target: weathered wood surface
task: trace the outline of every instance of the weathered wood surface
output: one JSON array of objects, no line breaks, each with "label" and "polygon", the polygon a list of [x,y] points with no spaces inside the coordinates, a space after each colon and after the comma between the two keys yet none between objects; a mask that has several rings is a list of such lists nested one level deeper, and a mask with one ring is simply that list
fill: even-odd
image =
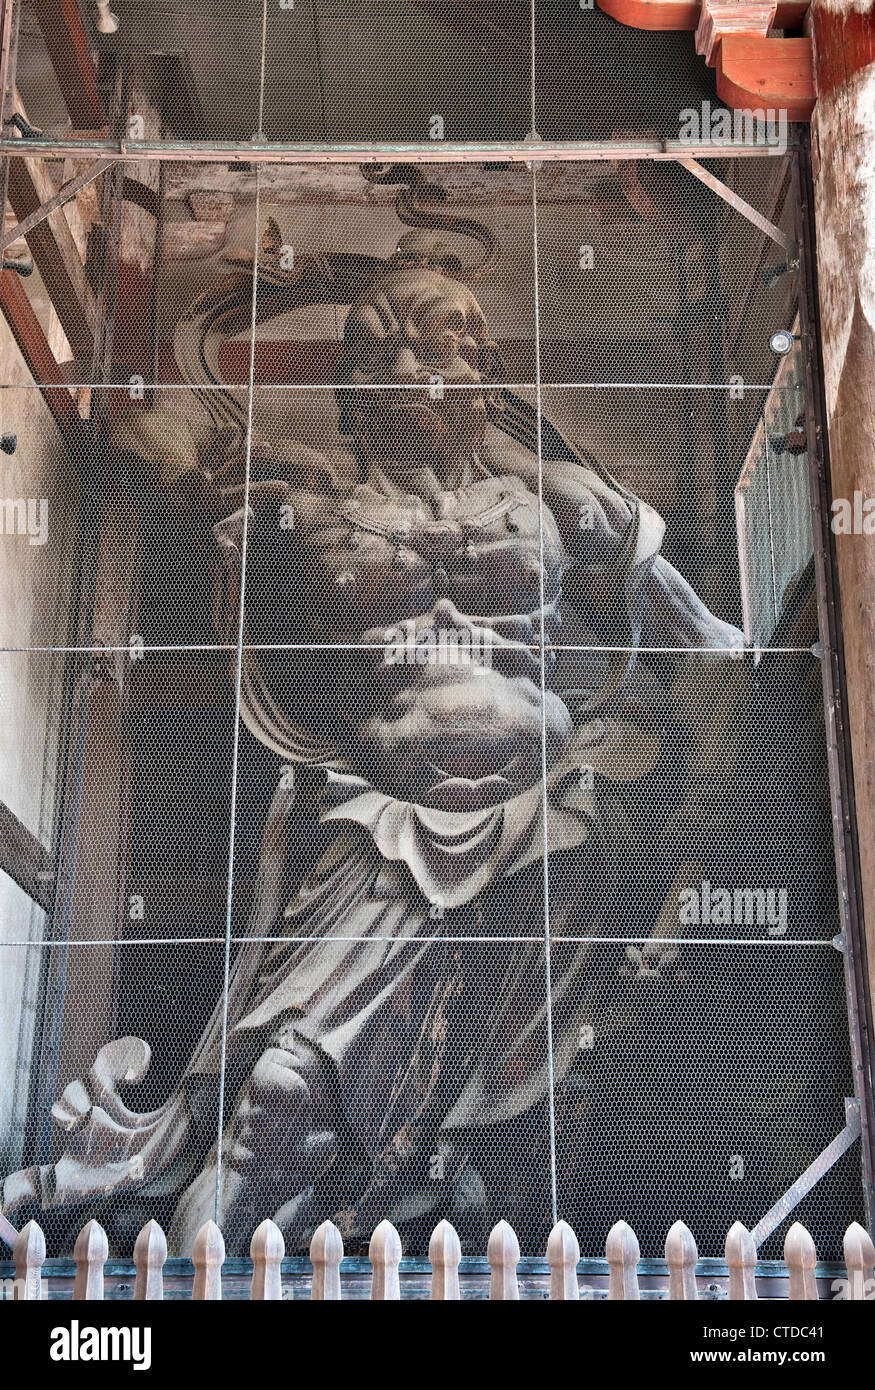
[{"label": "weathered wood surface", "polygon": [[717,92],[728,106],[742,110],[763,110],[784,111],[788,121],[808,122],[814,108],[815,92],[812,44],[809,38],[766,38],[735,34],[725,36],[720,46],[717,67]]},{"label": "weathered wood surface", "polygon": [[691,1231],[682,1221],[678,1221],[671,1228],[666,1238],[665,1249],[665,1256],[669,1269],[669,1300],[697,1300],[698,1294],[695,1273],[695,1269],[698,1258],[697,1247]]},{"label": "weathered wood surface", "polygon": [[16,1301],[37,1301],[41,1298],[42,1288],[42,1269],[46,1256],[46,1244],[44,1235],[41,1229],[34,1221],[30,1221],[21,1230],[15,1243],[13,1254],[15,1274],[13,1296]]},{"label": "weathered wood surface", "polygon": [[167,1242],[163,1231],[156,1221],[150,1220],[142,1229],[137,1238],[134,1249],[134,1260],[136,1268],[134,1299],[138,1301],[159,1301],[163,1299],[163,1270],[167,1257]]},{"label": "weathered wood surface", "polygon": [[784,1257],[789,1273],[789,1299],[797,1301],[817,1300],[818,1294],[815,1276],[816,1252],[814,1241],[806,1228],[796,1221],[788,1230],[784,1244]]},{"label": "weathered wood surface", "polygon": [[855,1221],[848,1228],[844,1237],[844,1252],[848,1278],[848,1287],[847,1296],[850,1301],[867,1301],[875,1298],[875,1245],[869,1233]]},{"label": "weathered wood surface", "polygon": [[[871,250],[875,241],[875,120],[875,8],[870,0],[851,5],[838,0],[814,0],[810,9],[817,101],[812,130],[817,275],[832,499],[842,499],[853,516],[854,500],[870,507],[870,526],[875,520],[875,263]],[[869,1028],[875,991],[875,603],[875,536],[862,525],[835,532],[835,562],[841,599],[847,695],[868,963],[869,1007],[861,1009],[863,1029]]]},{"label": "weathered wood surface", "polygon": [[758,1296],[756,1287],[755,1270],[757,1260],[754,1242],[749,1230],[738,1221],[730,1229],[726,1237],[725,1257],[729,1270],[729,1300],[756,1300]]},{"label": "weathered wood surface", "polygon": [[339,1230],[331,1221],[324,1221],[314,1234],[310,1247],[310,1255],[313,1267],[311,1298],[317,1301],[336,1301],[341,1299],[340,1265],[343,1258],[343,1241]]},{"label": "weathered wood surface", "polygon": [[285,1241],[279,1228],[271,1219],[265,1219],[254,1232],[250,1247],[250,1253],[253,1264],[253,1272],[250,1295],[252,1300],[263,1301],[282,1300],[281,1264],[285,1253]]},{"label": "weathered wood surface", "polygon": [[580,1255],[580,1247],[576,1236],[571,1227],[564,1221],[560,1221],[552,1230],[547,1243],[547,1259],[551,1269],[550,1300],[572,1301],[579,1300],[580,1294],[577,1276],[577,1268]]},{"label": "weathered wood surface", "polygon": [[517,1267],[520,1257],[520,1248],[516,1234],[506,1221],[500,1220],[490,1234],[487,1249],[487,1258],[491,1268],[490,1291],[490,1300],[505,1301],[519,1300],[519,1286],[517,1276]]},{"label": "weathered wood surface", "polygon": [[225,1255],[225,1244],[219,1227],[212,1221],[208,1221],[200,1230],[194,1244],[192,1257],[195,1270],[192,1295],[193,1301],[219,1301],[222,1297],[222,1279],[221,1270]]},{"label": "weathered wood surface", "polygon": [[76,1274],[73,1292],[73,1300],[100,1301],[104,1299],[104,1265],[108,1255],[108,1243],[105,1231],[95,1220],[90,1220],[80,1232],[74,1245],[74,1258],[76,1265]]},{"label": "weathered wood surface", "polygon": [[640,1300],[640,1295],[637,1268],[640,1257],[640,1246],[634,1231],[625,1221],[619,1221],[611,1229],[608,1235],[606,1245],[606,1256],[610,1267],[609,1300]]},{"label": "weathered wood surface", "polygon": [[402,1256],[402,1244],[397,1230],[387,1219],[376,1227],[370,1242],[369,1253],[373,1271],[372,1278],[371,1299],[381,1301],[400,1301],[400,1292],[399,1269]]},{"label": "weathered wood surface", "polygon": [[443,1219],[435,1228],[429,1244],[429,1260],[433,1270],[430,1294],[432,1300],[448,1301],[460,1299],[459,1268],[461,1257],[461,1246],[458,1235],[452,1225]]}]

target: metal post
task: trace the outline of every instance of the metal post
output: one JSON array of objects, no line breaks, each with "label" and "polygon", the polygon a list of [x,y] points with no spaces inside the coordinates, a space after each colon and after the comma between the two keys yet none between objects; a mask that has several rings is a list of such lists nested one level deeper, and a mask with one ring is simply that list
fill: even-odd
[{"label": "metal post", "polygon": [[861,1138],[864,1198],[869,1225],[875,1217],[875,1104],[872,1007],[869,992],[849,726],[841,612],[833,534],[830,525],[829,445],[824,422],[824,394],[820,340],[815,307],[818,301],[810,155],[807,144],[797,151],[791,163],[797,215],[800,263],[800,330],[806,389],[805,402],[810,465],[816,585],[822,658],[826,738],[840,911],[844,937],[843,948],[854,1088],[861,1107]]}]

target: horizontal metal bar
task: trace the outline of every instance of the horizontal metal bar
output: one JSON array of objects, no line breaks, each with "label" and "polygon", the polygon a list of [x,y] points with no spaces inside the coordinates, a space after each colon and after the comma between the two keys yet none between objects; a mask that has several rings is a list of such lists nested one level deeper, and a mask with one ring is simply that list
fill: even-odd
[{"label": "horizontal metal bar", "polygon": [[[738,382],[713,382],[592,380],[576,381],[542,379],[541,391],[580,390],[610,390],[682,392],[727,392],[740,390]],[[307,382],[255,382],[255,392],[323,392],[412,391],[427,392],[434,389],[430,384],[421,382],[385,382],[349,383],[330,381]],[[518,382],[499,381],[488,383],[481,381],[444,383],[444,392],[482,391],[489,385],[503,390],[536,392],[536,384],[533,380]],[[64,382],[64,390],[100,388],[109,391],[130,392],[132,382],[128,380],[100,383],[92,381]],[[244,381],[230,382],[198,383],[197,392],[248,392],[248,383]],[[156,381],[143,383],[151,390],[163,392],[181,391],[192,392],[191,382]],[[53,389],[51,385],[38,382],[0,382],[0,391],[30,389],[43,390]],[[775,382],[751,382],[743,381],[743,392],[768,392],[775,389]],[[798,395],[797,387],[778,387],[777,390]]]},{"label": "horizontal metal bar", "polygon": [[787,144],[716,142],[691,143],[679,140],[605,141],[535,141],[384,143],[298,144],[185,141],[141,142],[107,139],[69,140],[35,139],[26,141],[0,140],[0,155],[38,155],[48,158],[79,158],[111,156],[116,160],[133,163],[149,160],[294,164],[395,162],[399,161],[433,163],[530,162],[638,160],[676,160],[680,158],[770,157],[787,155]]},{"label": "horizontal metal bar", "polygon": [[[693,946],[835,948],[833,939],[820,938],[802,939],[775,937],[752,938],[621,936],[575,936],[550,934],[550,944],[570,944],[621,945],[632,944]],[[447,944],[497,944],[501,945],[544,944],[545,935],[528,936],[464,935],[442,934],[425,937],[414,935],[407,936],[345,935],[324,933],[320,935],[294,935],[294,942],[317,943],[326,941],[350,943],[382,944],[407,942],[415,946]],[[76,949],[87,947],[191,946],[205,944],[223,944],[226,940],[224,934],[198,937],[167,937],[116,939],[14,940],[0,942],[0,952],[8,948],[55,949]],[[288,944],[290,936],[252,936],[240,935],[230,937],[233,945]]]},{"label": "horizontal metal bar", "polygon": [[[780,647],[749,645],[703,647],[675,646],[572,644],[554,642],[548,644],[551,653],[572,652],[597,654],[680,655],[709,658],[727,654],[740,659],[747,655],[808,655],[819,659],[820,653],[816,646],[800,647]],[[272,652],[381,652],[393,643],[387,642],[361,643],[245,643],[245,652],[263,651]],[[83,654],[106,655],[115,653],[126,654],[131,653],[132,643],[100,646],[0,646],[0,654],[15,653],[37,653],[62,655]],[[142,644],[142,653],[147,654],[198,652],[235,652],[237,647],[229,643],[209,644]],[[513,650],[537,654],[541,644],[517,642]]]},{"label": "horizontal metal bar", "polygon": [[0,239],[0,252],[22,237],[26,237],[28,233],[66,203],[79,191],[95,180],[116,162],[111,158],[103,158],[90,165],[87,169],[64,184],[53,197],[42,204],[20,222],[6,232]]}]

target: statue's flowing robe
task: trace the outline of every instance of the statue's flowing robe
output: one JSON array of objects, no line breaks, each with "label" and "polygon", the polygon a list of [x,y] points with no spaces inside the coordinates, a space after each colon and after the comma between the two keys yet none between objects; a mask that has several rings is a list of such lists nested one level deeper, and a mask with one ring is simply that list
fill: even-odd
[{"label": "statue's flowing robe", "polygon": [[[345,1119],[376,1169],[388,1172],[417,1154],[433,1151],[434,1135],[503,1123],[545,1099],[550,1084],[564,1076],[580,1043],[580,1020],[593,1014],[582,983],[592,943],[572,940],[546,949],[546,919],[554,936],[595,937],[612,921],[611,861],[621,862],[623,830],[598,799],[613,777],[626,784],[646,775],[658,757],[659,743],[621,710],[633,664],[627,656],[619,679],[602,658],[603,716],[579,722],[561,761],[549,770],[547,781],[501,804],[476,812],[448,813],[396,800],[310,746],[297,750],[260,680],[256,656],[246,656],[241,715],[255,736],[301,768],[294,787],[277,790],[266,823],[255,904],[244,940],[236,944],[227,999],[220,1002],[178,1087],[159,1110],[140,1115],[123,1105],[117,1085],[140,1080],[148,1068],[149,1047],[133,1038],[103,1047],[89,1076],[70,1084],[52,1111],[68,1138],[57,1163],[8,1178],[3,1202],[14,1208],[25,1192],[36,1193],[44,1208],[132,1190],[179,1192],[198,1174],[217,1135],[218,1076],[226,1067],[225,1123],[240,1085],[263,1049],[298,1035],[332,1062]],[[630,652],[640,632],[643,587],[662,538],[661,520],[635,498],[617,586],[631,626]],[[300,844],[318,826],[319,852],[300,882]],[[582,766],[595,771],[595,790],[581,780]],[[626,923],[614,921],[610,935],[624,935]],[[547,1045],[549,1008],[553,1046]]]}]

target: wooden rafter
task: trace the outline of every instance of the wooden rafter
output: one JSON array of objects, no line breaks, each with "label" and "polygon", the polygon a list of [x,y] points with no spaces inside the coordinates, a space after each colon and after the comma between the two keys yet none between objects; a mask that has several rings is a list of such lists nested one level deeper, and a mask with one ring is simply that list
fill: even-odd
[{"label": "wooden rafter", "polygon": [[85,130],[103,129],[105,123],[90,45],[80,14],[77,0],[30,0],[40,28],[73,126]]},{"label": "wooden rafter", "polygon": [[[63,208],[59,208],[27,231],[27,242],[76,359],[90,368],[94,345],[95,298]],[[14,157],[9,160],[8,197],[19,223],[36,212],[56,195],[57,189],[44,161],[36,158]]]},{"label": "wooden rafter", "polygon": [[16,271],[6,270],[0,273],[0,310],[4,314],[28,368],[37,383],[48,388],[44,394],[45,400],[62,432],[69,441],[78,430],[82,422],[63,376]]},{"label": "wooden rafter", "polygon": [[[772,37],[768,32],[769,22],[763,23],[763,13],[772,7],[754,3],[735,6],[731,12],[716,0],[711,15],[709,0],[595,0],[601,9],[621,23],[644,30],[697,30],[697,48],[716,69],[717,90],[722,100],[735,109],[784,111],[789,121],[809,122],[814,108],[815,92],[811,38]],[[800,26],[808,9],[808,0],[777,0],[770,26],[774,29],[791,29]],[[748,12],[746,28],[740,12]]]},{"label": "wooden rafter", "polygon": [[789,121],[810,122],[815,102],[815,92],[812,47],[809,39],[776,39],[727,34],[722,43],[716,72],[718,94],[724,102],[735,108],[784,110]]},{"label": "wooden rafter", "polygon": [[18,818],[5,803],[0,802],[0,866],[43,910],[50,911],[54,895],[54,863],[51,855],[41,842]]},{"label": "wooden rafter", "polygon": [[[701,9],[701,0],[595,0],[599,8],[616,20],[628,26],[650,31],[676,31],[695,30],[699,24]],[[778,0],[775,27],[783,29],[796,28],[803,20],[808,8],[809,0]]]}]

